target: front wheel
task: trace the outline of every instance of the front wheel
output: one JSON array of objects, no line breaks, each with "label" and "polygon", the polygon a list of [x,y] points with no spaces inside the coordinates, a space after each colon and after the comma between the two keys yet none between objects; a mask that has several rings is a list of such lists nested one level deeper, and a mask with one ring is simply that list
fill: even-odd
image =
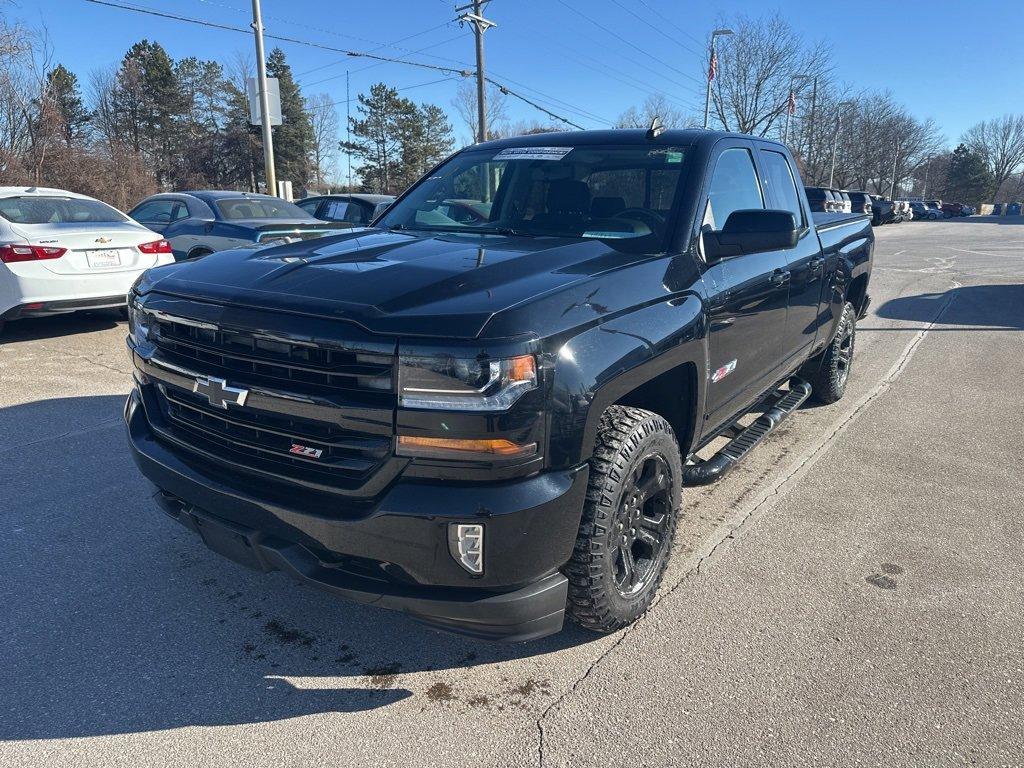
[{"label": "front wheel", "polygon": [[672,545],[682,493],[682,463],[676,438],[670,425],[659,415],[637,408],[611,405],[602,416],[591,468],[585,507],[573,554],[565,570],[569,581],[569,617],[587,629],[604,633],[615,631],[635,621],[648,609],[660,585]]},{"label": "front wheel", "polygon": [[828,404],[834,403],[843,397],[852,366],[855,342],[856,322],[856,311],[850,302],[846,301],[833,340],[819,356],[816,372],[809,379],[812,389],[812,398],[819,403]]}]

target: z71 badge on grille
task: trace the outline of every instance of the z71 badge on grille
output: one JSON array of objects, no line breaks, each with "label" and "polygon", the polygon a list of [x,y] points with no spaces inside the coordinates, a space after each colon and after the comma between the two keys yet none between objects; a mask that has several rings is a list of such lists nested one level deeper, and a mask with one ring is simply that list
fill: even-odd
[{"label": "z71 badge on grille", "polygon": [[293,443],[289,451],[290,453],[309,458],[319,459],[323,453],[324,450]]}]

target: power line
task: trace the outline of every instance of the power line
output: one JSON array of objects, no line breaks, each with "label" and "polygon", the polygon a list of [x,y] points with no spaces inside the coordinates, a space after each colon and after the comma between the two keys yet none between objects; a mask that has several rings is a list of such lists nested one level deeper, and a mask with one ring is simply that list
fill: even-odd
[{"label": "power line", "polygon": [[[458,77],[452,76],[394,89],[396,93],[440,83],[447,82],[460,79]],[[324,104],[307,105],[307,109],[313,110],[320,109],[324,109],[335,106],[356,102],[358,99],[347,98],[347,99]]]},{"label": "power line", "polygon": [[617,0],[611,0],[611,2],[630,14],[647,26],[673,43],[696,55],[701,56],[700,52],[687,45],[683,44],[679,39],[671,36],[666,33],[659,27],[643,17],[627,6]]},{"label": "power line", "polygon": [[680,33],[689,38],[699,46],[703,46],[704,42],[699,39],[689,32],[683,29],[662,13],[653,7],[645,0],[636,0],[642,5]]},{"label": "power line", "polygon": [[633,43],[589,16],[583,13],[563,0],[556,0],[562,5],[612,36],[664,66],[682,76],[699,84],[699,79],[673,66],[641,47]]},{"label": "power line", "polygon": [[562,54],[575,61],[582,66],[605,77],[609,77],[633,89],[638,90],[650,96],[659,96],[681,108],[688,110],[698,110],[702,108],[693,102],[686,102],[673,98],[666,92],[651,89],[648,84],[624,72],[618,72],[599,60],[584,53],[578,49],[567,46],[551,37],[532,29],[529,34],[535,34],[560,46]]},{"label": "power line", "polygon": [[[266,38],[320,49],[342,54],[347,56],[364,58],[392,63],[398,63],[464,77],[471,77],[474,72],[454,68],[363,52],[348,50],[288,36],[265,34]],[[180,15],[139,6],[125,4],[108,0],[85,0],[85,2],[183,22],[220,30],[236,32],[248,35],[250,30],[238,27]],[[487,80],[506,94],[519,99],[559,121],[582,130],[581,126],[525,97],[502,84],[489,78]]]}]

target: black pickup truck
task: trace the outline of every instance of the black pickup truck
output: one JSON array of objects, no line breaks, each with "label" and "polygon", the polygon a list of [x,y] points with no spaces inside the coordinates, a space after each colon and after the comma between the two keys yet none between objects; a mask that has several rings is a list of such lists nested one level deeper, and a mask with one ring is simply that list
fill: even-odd
[{"label": "black pickup truck", "polygon": [[[809,396],[827,404],[842,397],[852,365],[856,319],[866,310],[874,237],[867,215],[811,214],[794,162],[784,145],[746,135],[651,129],[530,135],[470,146],[428,173],[369,228],[287,245],[232,250],[151,270],[132,288],[129,345],[136,385],[124,408],[132,452],[163,510],[227,557],[262,570],[280,570],[346,598],[402,611],[436,627],[484,638],[521,642],[559,631],[566,613],[583,626],[602,633],[623,627],[645,612],[661,580],[676,528],[692,514],[684,489],[717,480]],[[479,201],[486,217],[458,222],[443,213],[451,199]]]}]

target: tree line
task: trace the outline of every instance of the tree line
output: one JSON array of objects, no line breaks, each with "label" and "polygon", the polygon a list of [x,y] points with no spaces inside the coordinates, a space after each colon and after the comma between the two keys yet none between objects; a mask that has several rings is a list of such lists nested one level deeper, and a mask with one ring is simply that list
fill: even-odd
[{"label": "tree line", "polygon": [[[0,184],[42,184],[81,191],[125,208],[154,191],[190,188],[262,189],[263,161],[260,128],[250,125],[246,85],[254,67],[244,55],[227,62],[189,57],[174,61],[159,43],[143,39],[130,47],[119,62],[81,78],[55,59],[44,33],[7,21],[0,11]],[[915,117],[887,91],[856,90],[834,77],[834,54],[826,43],[805,41],[780,15],[750,17],[741,15],[718,20],[737,33],[719,40],[717,76],[712,84],[711,127],[787,140],[808,184],[867,190],[883,195],[940,197],[968,202],[1018,200],[1024,193],[1024,114],[984,120],[965,132],[952,152],[934,121]],[[339,167],[343,153],[353,160],[352,189],[396,194],[450,153],[458,142],[444,109],[436,104],[414,102],[383,82],[356,96],[344,141],[337,105],[327,93],[304,95],[282,50],[274,49],[266,60],[268,75],[279,79],[284,124],[273,128],[277,178],[291,180],[297,193],[349,186],[349,174]],[[616,127],[647,127],[656,115],[669,127],[698,126],[703,116],[671,94],[650,90],[645,101],[622,112]],[[503,92],[488,88],[489,139],[560,129],[556,124],[509,121]],[[451,105],[463,121],[469,144],[476,132],[475,90],[464,80]]]}]

